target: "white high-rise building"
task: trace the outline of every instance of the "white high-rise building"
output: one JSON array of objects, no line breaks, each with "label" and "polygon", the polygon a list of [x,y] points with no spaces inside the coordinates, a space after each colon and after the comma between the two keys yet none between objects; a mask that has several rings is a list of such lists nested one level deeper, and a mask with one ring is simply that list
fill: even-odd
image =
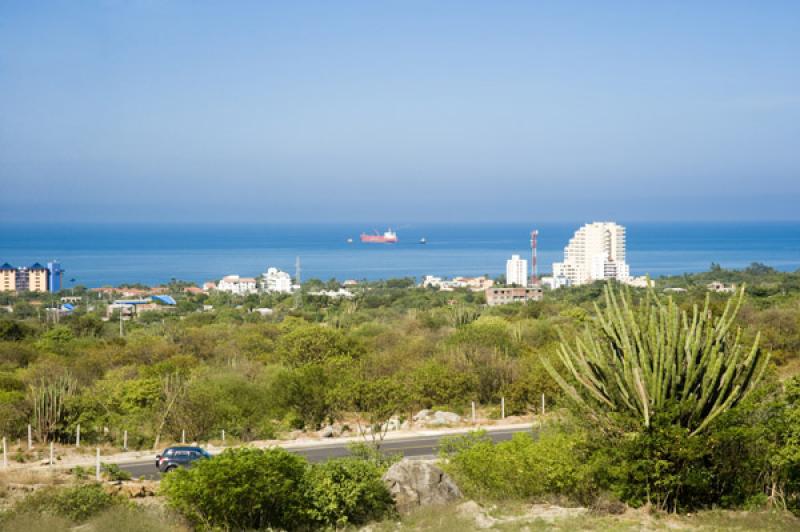
[{"label": "white high-rise building", "polygon": [[569,284],[574,286],[593,282],[597,280],[614,279],[621,282],[627,282],[630,277],[630,271],[625,259],[625,227],[612,222],[596,222],[585,225],[577,230],[565,248],[564,261],[553,264],[553,277],[563,277],[569,280]]},{"label": "white high-rise building", "polygon": [[263,291],[267,292],[288,293],[292,293],[292,279],[289,273],[288,273],[272,267],[268,268],[266,273],[262,274],[261,286]]},{"label": "white high-rise building", "polygon": [[521,259],[519,255],[512,255],[511,259],[507,260],[506,269],[506,281],[507,285],[514,285],[522,287],[528,287],[528,272],[527,274],[528,262],[526,259]]}]

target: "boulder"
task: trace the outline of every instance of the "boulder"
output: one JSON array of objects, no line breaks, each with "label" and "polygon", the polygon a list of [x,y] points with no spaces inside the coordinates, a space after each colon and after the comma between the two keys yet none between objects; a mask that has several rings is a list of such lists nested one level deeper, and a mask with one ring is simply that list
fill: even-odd
[{"label": "boulder", "polygon": [[333,426],[329,425],[328,425],[324,427],[318,433],[318,435],[322,438],[330,438],[334,437],[335,433]]},{"label": "boulder", "polygon": [[431,410],[427,409],[423,409],[413,416],[413,420],[416,421],[421,421],[426,419],[432,415],[433,413]]},{"label": "boulder", "polygon": [[394,498],[397,509],[401,514],[410,512],[419,507],[437,504],[445,504],[461,498],[461,492],[451,478],[438,467],[429,461],[403,459],[403,460],[393,465],[382,477],[384,483]]},{"label": "boulder", "polygon": [[440,411],[436,411],[433,417],[433,422],[436,424],[446,424],[451,425],[460,423],[462,419],[459,415],[452,412]]}]

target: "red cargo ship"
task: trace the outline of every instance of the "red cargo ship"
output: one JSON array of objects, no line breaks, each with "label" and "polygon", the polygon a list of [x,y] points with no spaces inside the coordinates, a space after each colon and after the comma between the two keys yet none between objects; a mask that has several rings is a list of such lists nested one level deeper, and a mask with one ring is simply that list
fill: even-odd
[{"label": "red cargo ship", "polygon": [[364,233],[360,235],[361,242],[368,243],[397,243],[398,241],[397,234],[389,228],[383,235],[378,234],[377,231],[372,235]]}]

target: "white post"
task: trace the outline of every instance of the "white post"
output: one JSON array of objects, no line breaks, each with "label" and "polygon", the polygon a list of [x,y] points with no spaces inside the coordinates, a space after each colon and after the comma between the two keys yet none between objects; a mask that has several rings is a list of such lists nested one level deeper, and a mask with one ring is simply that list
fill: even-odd
[{"label": "white post", "polygon": [[32,439],[32,428],[30,424],[28,424],[28,450],[30,450],[33,448]]},{"label": "white post", "polygon": [[50,443],[50,452],[49,465],[51,468],[54,464],[54,444],[52,440]]},{"label": "white post", "polygon": [[471,404],[472,422],[475,423],[476,421],[476,410],[475,401],[472,401]]},{"label": "white post", "polygon": [[101,468],[100,463],[100,451],[99,447],[97,448],[96,449],[96,480],[100,482],[100,472]]},{"label": "white post", "polygon": [[223,445],[225,441],[225,431],[223,428],[221,432],[222,439]]},{"label": "white post", "polygon": [[542,393],[541,398],[541,414],[544,415],[545,415],[545,395],[546,394]]},{"label": "white post", "polygon": [[185,443],[185,430],[182,430],[181,443]]},{"label": "white post", "polygon": [[3,445],[3,467],[6,468],[8,467],[7,452],[7,444],[6,437],[3,437],[2,443]]},{"label": "white post", "polygon": [[76,447],[79,448],[80,446],[80,424],[78,424],[76,430]]},{"label": "white post", "polygon": [[505,419],[505,398],[503,397],[501,397],[501,419]]},{"label": "white post", "polygon": [[127,445],[128,439],[128,432],[126,429],[124,432],[123,445],[123,449],[127,451],[128,447],[128,443]]}]

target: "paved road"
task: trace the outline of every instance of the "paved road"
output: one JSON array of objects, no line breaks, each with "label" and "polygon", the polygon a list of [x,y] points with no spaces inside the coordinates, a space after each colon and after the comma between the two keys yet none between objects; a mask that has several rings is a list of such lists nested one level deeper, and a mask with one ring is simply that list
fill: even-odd
[{"label": "paved road", "polygon": [[[387,454],[401,454],[408,457],[432,457],[438,453],[438,445],[441,438],[452,435],[452,433],[432,436],[417,436],[385,440],[381,447],[382,451]],[[288,450],[306,457],[310,462],[317,462],[332,458],[349,456],[348,443],[336,443]],[[160,476],[155,467],[155,460],[147,460],[120,464],[121,469],[128,471],[136,478],[142,477],[156,480]],[[531,430],[530,428],[515,428],[486,432],[494,442],[509,440],[516,432],[523,432]]]}]

